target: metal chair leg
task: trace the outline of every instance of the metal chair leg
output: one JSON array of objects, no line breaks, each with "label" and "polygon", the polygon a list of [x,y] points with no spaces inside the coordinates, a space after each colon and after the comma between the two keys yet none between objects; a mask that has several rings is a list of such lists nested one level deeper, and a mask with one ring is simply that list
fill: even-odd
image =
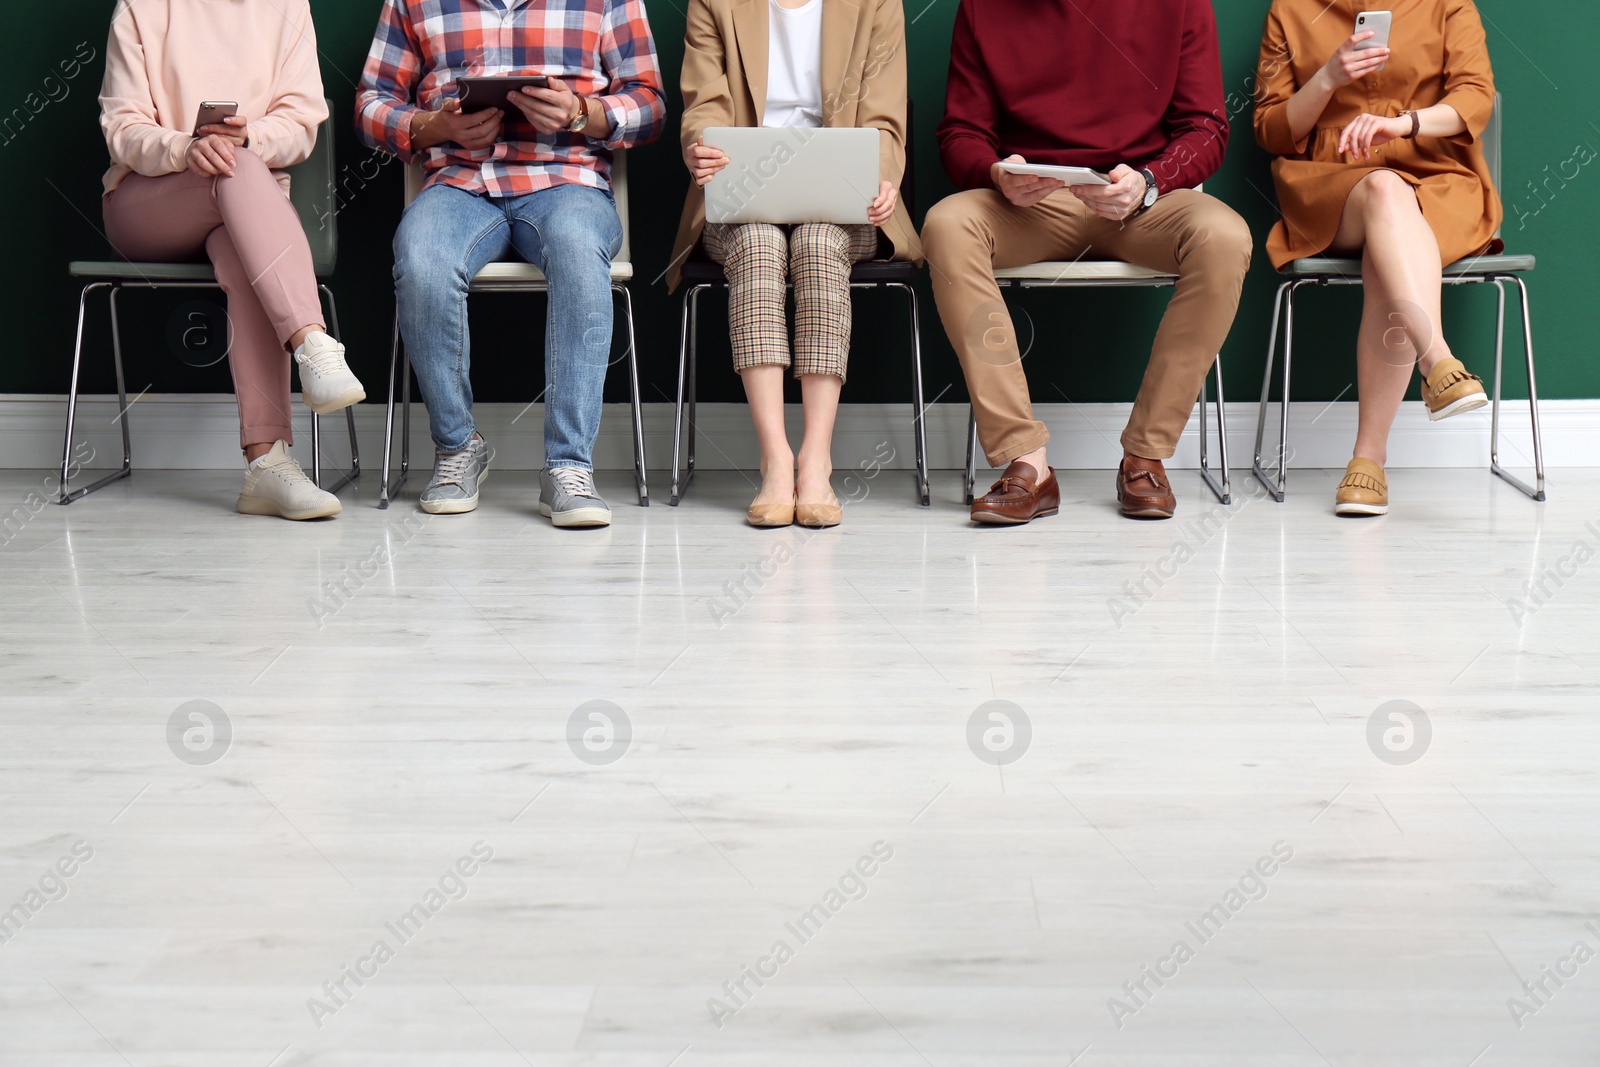
[{"label": "metal chair leg", "polygon": [[631,295],[627,288],[616,283],[611,287],[623,299],[628,335],[628,347],[627,354],[630,380],[637,495],[641,507],[649,507],[642,405],[638,373],[637,355]]},{"label": "metal chair leg", "polygon": [[964,503],[969,506],[973,503],[975,495],[975,483],[976,479],[975,460],[978,438],[975,416],[969,405],[969,428],[967,438],[964,478]]},{"label": "metal chair leg", "polygon": [[687,460],[682,492],[686,493],[696,473],[697,423],[697,369],[698,339],[698,305],[701,294],[705,287],[698,287],[691,293],[688,357],[688,393],[686,398],[687,408]]},{"label": "metal chair leg", "polygon": [[[313,415],[313,481],[326,491],[337,493],[340,489],[356,483],[360,476],[359,448],[354,417],[354,404],[344,409],[351,454],[350,469],[331,486],[321,484],[320,416]],[[330,336],[339,341],[342,337],[336,301],[333,293],[327,285],[319,283],[318,289],[328,302]]]},{"label": "metal chair leg", "polygon": [[689,294],[687,290],[683,297],[680,319],[680,342],[677,392],[674,408],[670,506],[677,507],[680,501],[683,488],[680,484],[680,461],[685,407],[684,398],[687,379],[687,357],[690,322]]},{"label": "metal chair leg", "polygon": [[[1498,460],[1498,415],[1501,393],[1504,311],[1504,294],[1502,289],[1499,313],[1500,337],[1497,344],[1495,385],[1491,435],[1491,470],[1537,502],[1546,500],[1541,428],[1537,408],[1537,393],[1529,298],[1526,286],[1519,276],[1513,275],[1507,279],[1517,286],[1519,291],[1519,307],[1522,318],[1535,470],[1535,486],[1531,487],[1501,466]],[[1497,288],[1502,282],[1496,279]]]},{"label": "metal chair leg", "polygon": [[[127,423],[125,390],[123,388],[119,341],[114,327],[114,347],[122,415],[119,420],[122,426],[124,449],[123,462],[119,469],[83,488],[72,490],[69,486],[73,465],[72,452],[79,387],[82,351],[86,317],[86,301],[90,292],[104,288],[115,291],[116,285],[110,282],[94,282],[85,286],[80,295],[80,309],[75,344],[65,432],[58,505],[66,505],[116,480],[131,475],[131,441]],[[112,305],[113,318],[116,308]]]},{"label": "metal chair leg", "polygon": [[918,498],[921,506],[931,507],[930,484],[927,457],[925,409],[920,339],[919,305],[915,290],[911,285],[897,285],[906,292],[909,301],[912,356],[913,420]]},{"label": "metal chair leg", "polygon": [[396,317],[393,333],[390,364],[388,378],[388,393],[385,416],[385,426],[379,502],[379,510],[386,510],[391,502],[392,495],[397,492],[404,479],[404,473],[391,485],[390,478],[396,406],[397,373],[401,373],[400,362],[401,338],[398,321]]},{"label": "metal chair leg", "polygon": [[1206,381],[1202,379],[1199,397],[1200,421],[1200,469],[1203,478],[1221,503],[1226,505],[1231,503],[1231,496],[1226,454],[1225,417],[1223,413],[1223,397],[1219,354],[1212,366],[1217,376],[1219,450],[1221,455],[1222,475],[1220,483],[1210,468],[1208,458],[1208,435],[1209,407]]},{"label": "metal chair leg", "polygon": [[1262,485],[1270,491],[1278,502],[1283,502],[1286,477],[1286,447],[1290,340],[1286,335],[1285,348],[1284,387],[1281,404],[1282,410],[1282,425],[1280,435],[1278,479],[1274,481],[1264,468],[1262,462],[1267,411],[1270,401],[1272,374],[1278,341],[1280,319],[1286,318],[1289,328],[1286,334],[1292,331],[1292,308],[1293,292],[1298,283],[1294,281],[1286,281],[1280,285],[1275,297],[1258,415],[1256,439],[1252,471]]},{"label": "metal chair leg", "polygon": [[[706,286],[691,286],[685,293],[680,340],[679,382],[675,413],[672,506],[677,506],[686,494],[695,474],[696,450],[696,394],[698,307],[698,299]],[[680,440],[686,445],[686,463],[680,468]]]}]

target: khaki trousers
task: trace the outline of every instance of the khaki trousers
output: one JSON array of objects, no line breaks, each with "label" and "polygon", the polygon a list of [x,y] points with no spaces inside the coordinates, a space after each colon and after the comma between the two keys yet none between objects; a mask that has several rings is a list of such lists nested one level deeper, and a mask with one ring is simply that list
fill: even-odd
[{"label": "khaki trousers", "polygon": [[1076,259],[1118,260],[1180,275],[1157,334],[1134,409],[1121,440],[1126,452],[1159,461],[1171,457],[1205,378],[1231,327],[1254,244],[1245,221],[1222,202],[1201,192],[1183,189],[1163,196],[1144,215],[1118,223],[1102,219],[1064,188],[1031,208],[1017,208],[994,190],[967,190],[944,199],[928,213],[922,234],[941,320],[961,362],[975,414],[981,444],[991,465],[1001,466],[1044,445],[1050,436],[1044,424],[1035,419],[1015,330],[993,274],[993,269]]}]

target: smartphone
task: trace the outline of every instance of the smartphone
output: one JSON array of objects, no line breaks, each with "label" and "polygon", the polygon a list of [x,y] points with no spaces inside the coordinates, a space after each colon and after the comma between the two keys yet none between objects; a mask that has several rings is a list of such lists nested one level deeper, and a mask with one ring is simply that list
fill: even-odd
[{"label": "smartphone", "polygon": [[497,76],[469,76],[458,79],[461,109],[465,114],[497,107],[507,114],[508,120],[522,121],[521,113],[514,110],[506,99],[508,95],[525,87],[548,88],[548,77],[541,75],[501,75]]},{"label": "smartphone", "polygon": [[[1376,35],[1361,43],[1356,50],[1366,50],[1374,48],[1385,48],[1389,46],[1392,17],[1392,12],[1385,10],[1364,12],[1358,15],[1355,24],[1355,33],[1370,31]],[[1386,61],[1378,70],[1383,70],[1386,65]]]},{"label": "smartphone", "polygon": [[229,101],[206,101],[199,104],[194,129],[194,136],[199,136],[199,131],[203,126],[212,125],[222,125],[225,118],[236,117],[239,109],[238,103]]}]

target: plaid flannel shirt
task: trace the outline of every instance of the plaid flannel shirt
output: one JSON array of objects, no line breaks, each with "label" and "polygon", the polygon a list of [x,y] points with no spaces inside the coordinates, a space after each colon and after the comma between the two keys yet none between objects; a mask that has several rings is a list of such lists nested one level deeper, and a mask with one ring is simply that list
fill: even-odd
[{"label": "plaid flannel shirt", "polygon": [[385,0],[357,96],[356,131],[364,143],[410,162],[419,156],[410,142],[413,116],[441,108],[446,99],[458,97],[457,79],[470,75],[537,74],[559,77],[580,97],[598,96],[613,129],[603,141],[564,131],[469,151],[451,142],[420,152],[431,183],[441,182],[495,197],[517,196],[569,182],[608,190],[611,151],[654,140],[665,127],[665,106],[654,44],[642,0]]}]

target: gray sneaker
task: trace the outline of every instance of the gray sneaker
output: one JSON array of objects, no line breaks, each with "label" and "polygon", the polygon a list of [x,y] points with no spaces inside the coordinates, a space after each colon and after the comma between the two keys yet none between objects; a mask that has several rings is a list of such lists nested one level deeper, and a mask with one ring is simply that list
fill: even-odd
[{"label": "gray sneaker", "polygon": [[591,471],[573,467],[545,468],[540,475],[540,513],[551,518],[556,527],[606,526],[610,524],[611,514],[609,507],[596,491]]},{"label": "gray sneaker", "polygon": [[425,512],[433,514],[453,514],[471,512],[477,507],[480,485],[488,476],[491,451],[482,437],[475,434],[466,448],[455,452],[436,451],[435,466],[429,483],[420,496],[420,506]]}]

